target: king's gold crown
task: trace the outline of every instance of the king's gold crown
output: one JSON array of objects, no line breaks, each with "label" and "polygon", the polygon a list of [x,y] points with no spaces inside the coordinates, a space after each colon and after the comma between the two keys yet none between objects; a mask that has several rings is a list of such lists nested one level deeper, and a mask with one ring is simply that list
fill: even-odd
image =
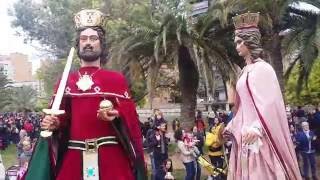
[{"label": "king's gold crown", "polygon": [[99,26],[103,27],[104,25],[104,24],[106,17],[107,16],[98,10],[94,9],[85,9],[80,11],[74,16],[75,27],[78,28],[76,29],[83,27],[88,27]]},{"label": "king's gold crown", "polygon": [[246,12],[248,13],[241,14],[236,16],[232,18],[234,23],[235,29],[254,28],[258,28],[259,18],[260,13],[254,13]]}]

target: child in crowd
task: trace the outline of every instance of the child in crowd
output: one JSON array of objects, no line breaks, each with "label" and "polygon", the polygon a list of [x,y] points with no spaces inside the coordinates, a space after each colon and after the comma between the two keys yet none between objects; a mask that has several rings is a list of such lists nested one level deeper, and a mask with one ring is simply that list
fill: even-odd
[{"label": "child in crowd", "polygon": [[157,175],[156,180],[173,180],[175,179],[172,173],[173,172],[173,168],[172,161],[171,159],[166,159],[168,160],[165,160],[163,164],[159,170],[158,171]]}]

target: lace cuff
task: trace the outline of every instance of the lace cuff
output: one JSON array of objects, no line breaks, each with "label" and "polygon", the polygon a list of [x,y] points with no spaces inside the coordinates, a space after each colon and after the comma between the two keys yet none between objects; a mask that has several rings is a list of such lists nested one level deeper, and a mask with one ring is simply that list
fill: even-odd
[{"label": "lace cuff", "polygon": [[258,121],[255,121],[248,129],[248,131],[254,132],[255,133],[261,137],[263,136],[263,134],[262,127]]}]

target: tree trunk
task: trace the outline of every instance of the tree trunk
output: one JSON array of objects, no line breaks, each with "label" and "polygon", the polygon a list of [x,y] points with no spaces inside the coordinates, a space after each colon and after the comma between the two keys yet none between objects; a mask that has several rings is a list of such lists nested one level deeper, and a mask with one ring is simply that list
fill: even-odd
[{"label": "tree trunk", "polygon": [[283,69],[283,65],[281,49],[281,38],[278,33],[273,33],[271,36],[271,40],[266,43],[265,48],[268,53],[269,51],[270,59],[271,59],[270,62],[274,69],[276,73],[280,86],[283,95],[284,93],[284,84]]},{"label": "tree trunk", "polygon": [[149,66],[148,69],[147,86],[147,87],[149,94],[148,96],[149,106],[150,109],[153,109],[153,100],[156,89],[157,88],[155,88],[157,84],[156,83],[160,66],[160,63],[156,63],[155,61],[152,61]]},{"label": "tree trunk", "polygon": [[196,65],[192,59],[188,48],[184,46],[180,46],[179,49],[178,59],[179,77],[179,84],[181,92],[182,101],[181,106],[181,120],[182,128],[189,130],[193,127],[195,118],[196,102],[196,96],[198,85],[199,80],[199,76]]}]

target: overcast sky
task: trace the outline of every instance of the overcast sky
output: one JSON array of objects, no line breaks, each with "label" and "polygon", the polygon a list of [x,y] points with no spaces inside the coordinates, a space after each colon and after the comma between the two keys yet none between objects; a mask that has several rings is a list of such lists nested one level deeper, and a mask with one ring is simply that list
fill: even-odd
[{"label": "overcast sky", "polygon": [[11,21],[14,19],[10,16],[8,16],[8,8],[12,7],[12,6],[16,0],[0,0],[0,20],[1,24],[0,29],[0,55],[7,55],[11,53],[17,52],[22,53],[28,55],[29,59],[33,64],[33,73],[39,66],[40,58],[39,56],[40,52],[39,52],[30,44],[25,44],[23,40],[23,37],[19,37],[15,35],[17,30],[11,27]]},{"label": "overcast sky", "polygon": [[[31,62],[32,61],[35,68],[39,65],[39,61],[40,57],[39,56],[40,52],[39,52],[30,44],[25,44],[23,41],[23,37],[14,36],[16,31],[13,27],[12,29],[11,25],[12,17],[8,16],[7,11],[8,13],[8,8],[12,7],[12,5],[18,0],[0,0],[0,20],[1,24],[0,29],[0,55],[7,55],[11,53],[16,52],[22,53],[28,55]],[[309,5],[304,3],[300,7],[303,9],[310,9],[318,12],[320,11],[319,9],[315,9],[314,6]]]},{"label": "overcast sky", "polygon": [[15,29],[11,27],[11,22],[13,19],[12,17],[8,16],[8,8],[12,6],[12,4],[17,0],[0,0],[0,20],[1,24],[0,31],[0,37],[1,41],[0,46],[0,54],[2,54],[6,55],[13,52],[20,52],[26,54],[30,56],[34,53],[35,49],[30,45],[28,44],[24,44],[23,39],[24,38],[15,36],[16,29],[15,31]]}]

